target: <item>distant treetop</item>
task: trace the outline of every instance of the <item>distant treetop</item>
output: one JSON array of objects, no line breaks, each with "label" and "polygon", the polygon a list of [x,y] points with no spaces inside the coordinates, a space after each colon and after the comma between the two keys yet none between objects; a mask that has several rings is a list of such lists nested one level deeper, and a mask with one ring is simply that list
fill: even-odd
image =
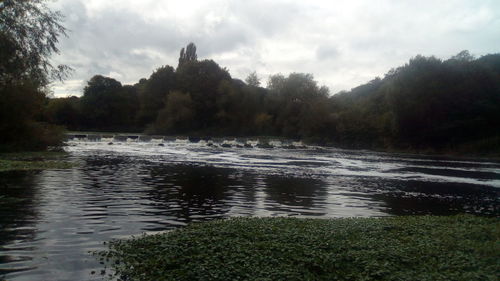
[{"label": "distant treetop", "polygon": [[255,71],[251,73],[250,73],[245,80],[246,83],[250,86],[259,87],[261,83],[259,78],[256,72]]},{"label": "distant treetop", "polygon": [[178,68],[185,64],[185,63],[193,61],[197,61],[196,46],[195,44],[191,42],[186,47],[181,49],[180,54],[178,66]]}]

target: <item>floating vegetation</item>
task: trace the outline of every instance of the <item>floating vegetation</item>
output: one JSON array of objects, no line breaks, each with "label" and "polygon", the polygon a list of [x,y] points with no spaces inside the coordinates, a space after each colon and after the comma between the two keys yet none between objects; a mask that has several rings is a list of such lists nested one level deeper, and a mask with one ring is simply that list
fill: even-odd
[{"label": "floating vegetation", "polygon": [[161,234],[136,237],[129,240],[115,240],[109,243],[109,250],[94,253],[109,267],[103,273],[121,280],[497,280],[499,272],[500,248],[499,240],[500,236],[499,220],[495,218],[485,218],[468,215],[446,217],[428,216],[412,216],[381,218],[321,219],[276,218],[237,218],[192,224],[184,228]]},{"label": "floating vegetation", "polygon": [[64,159],[67,153],[63,152],[22,152],[20,153],[4,153],[0,154],[0,172],[6,171],[21,170],[31,170],[54,169],[65,169],[73,167],[75,164]]}]

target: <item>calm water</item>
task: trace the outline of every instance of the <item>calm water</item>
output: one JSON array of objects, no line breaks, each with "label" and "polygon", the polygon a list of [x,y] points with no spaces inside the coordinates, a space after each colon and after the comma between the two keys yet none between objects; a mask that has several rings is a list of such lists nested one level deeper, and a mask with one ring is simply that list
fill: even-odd
[{"label": "calm water", "polygon": [[361,216],[365,217],[415,214],[452,214],[465,212],[491,216],[500,216],[500,162],[423,157],[321,148],[289,149],[231,148],[209,147],[204,143],[190,143],[185,141],[165,142],[160,146],[159,141],[145,142],[115,142],[110,146],[107,141],[69,141],[68,158],[78,163],[78,167],[67,170],[49,170],[38,172],[14,172],[0,173],[0,280],[100,280],[101,265],[87,252],[103,248],[103,241],[144,233],[169,230],[192,222],[235,216],[293,216],[322,218]]}]

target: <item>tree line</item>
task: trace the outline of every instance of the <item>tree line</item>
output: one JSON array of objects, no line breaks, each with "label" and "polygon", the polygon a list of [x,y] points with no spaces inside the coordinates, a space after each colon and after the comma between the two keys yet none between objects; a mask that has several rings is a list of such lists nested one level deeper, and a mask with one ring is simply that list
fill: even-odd
[{"label": "tree line", "polygon": [[142,79],[133,85],[124,85],[112,78],[96,75],[89,80],[81,98],[75,97],[51,99],[47,101],[45,119],[51,123],[63,125],[72,130],[123,131],[145,132],[152,134],[211,136],[251,136],[264,135],[294,138],[325,145],[333,145],[354,148],[420,150],[453,150],[468,144],[480,145],[487,150],[498,146],[500,127],[500,55],[496,54],[475,58],[465,50],[447,60],[418,55],[402,66],[392,69],[382,78],[376,78],[347,92],[330,95],[328,88],[318,85],[311,74],[292,73],[287,76],[280,74],[270,75],[266,87],[261,87],[260,81],[255,72],[249,75],[244,81],[232,78],[228,71],[212,60],[197,60],[195,44],[191,43],[181,50],[177,68],[163,66],[154,71],[148,79]]},{"label": "tree line", "polygon": [[271,75],[264,87],[255,72],[243,80],[232,78],[228,71],[212,60],[199,60],[193,43],[181,50],[177,67],[165,66],[156,69],[149,78],[142,79],[133,85],[124,85],[113,78],[96,75],[88,81],[81,97],[49,98],[50,82],[64,77],[71,71],[66,65],[52,66],[50,56],[59,51],[56,46],[59,36],[65,36],[66,29],[60,24],[62,15],[49,9],[44,0],[0,0],[0,151],[27,150],[39,150],[62,144],[64,128],[72,130],[143,132],[153,134],[208,136],[279,136],[298,139],[320,144],[356,148],[410,150],[500,152],[500,53],[476,58],[464,51],[446,60],[418,55],[402,66],[392,69],[381,78],[376,78],[349,91],[331,95],[326,87],[318,85],[311,74],[297,73]]},{"label": "tree line", "polygon": [[338,94],[332,97],[337,114],[337,134],[339,143],[347,143],[360,147],[377,147],[410,149],[420,151],[428,149],[444,151],[485,152],[500,151],[500,54],[487,55],[476,59],[465,50],[445,61],[432,57],[416,56],[403,66],[391,70],[381,79],[377,78],[348,92]]},{"label": "tree line", "polygon": [[271,135],[293,137],[310,136],[313,129],[312,123],[321,122],[310,118],[319,118],[318,107],[329,100],[328,88],[320,87],[310,74],[292,73],[286,77],[280,74],[271,76],[267,88],[261,87],[259,78],[254,72],[244,81],[232,78],[228,71],[212,60],[197,60],[195,44],[191,44],[181,50],[178,65],[175,69],[171,66],[163,66],[155,70],[148,79],[142,79],[133,85],[123,85],[113,78],[96,75],[89,80],[83,91],[82,98],[74,97],[49,99],[46,109],[46,119],[52,123],[63,125],[72,130],[123,131],[133,131],[157,134],[231,135],[235,136],[250,135]]}]

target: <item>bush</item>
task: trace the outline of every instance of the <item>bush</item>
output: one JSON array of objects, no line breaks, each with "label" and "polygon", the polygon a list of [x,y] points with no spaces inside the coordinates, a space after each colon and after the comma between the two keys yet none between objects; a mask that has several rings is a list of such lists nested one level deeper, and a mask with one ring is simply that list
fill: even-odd
[{"label": "bush", "polygon": [[47,95],[39,89],[41,87],[35,82],[27,80],[17,83],[15,83],[0,87],[0,152],[23,151],[35,151],[44,150],[51,146],[60,146],[64,138],[64,131],[61,127],[40,122],[38,122],[43,112],[43,106]]}]

